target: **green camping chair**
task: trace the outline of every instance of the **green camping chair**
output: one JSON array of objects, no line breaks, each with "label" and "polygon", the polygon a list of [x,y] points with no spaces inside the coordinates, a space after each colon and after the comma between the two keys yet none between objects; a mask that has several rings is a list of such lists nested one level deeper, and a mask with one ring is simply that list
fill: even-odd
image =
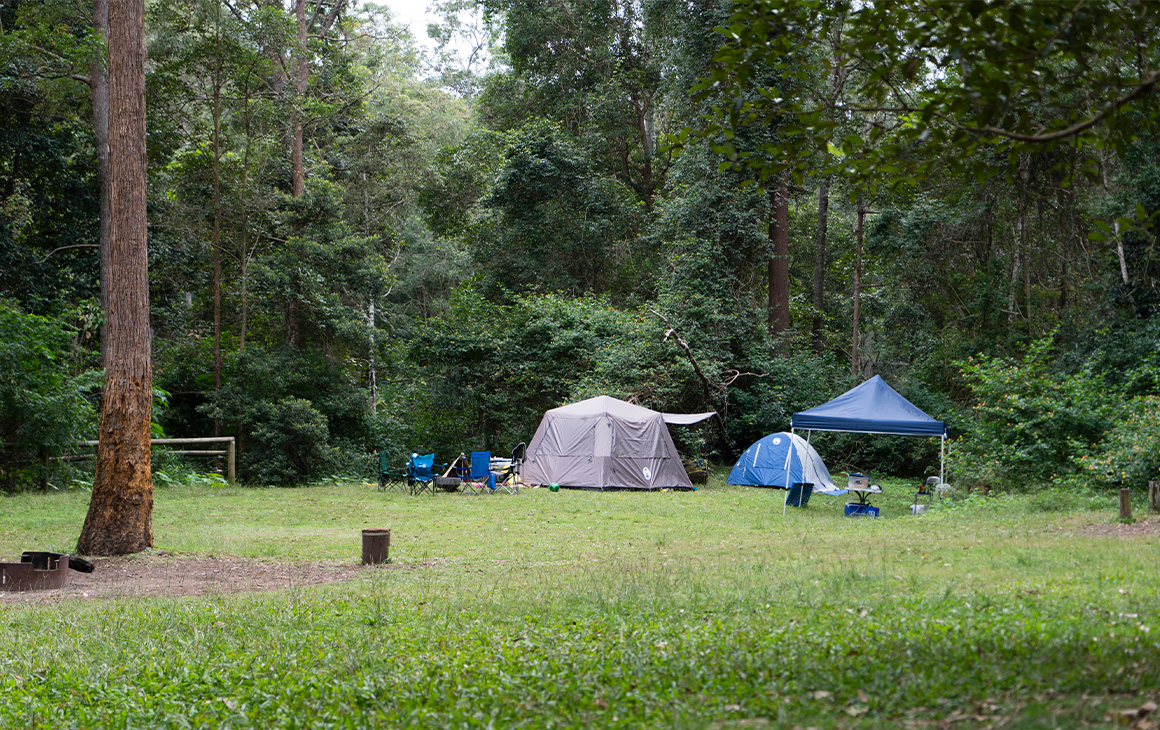
[{"label": "green camping chair", "polygon": [[379,474],[378,485],[379,491],[384,491],[397,490],[400,492],[407,492],[407,479],[404,469],[392,468],[389,463],[388,453],[385,449],[378,452],[379,464]]}]

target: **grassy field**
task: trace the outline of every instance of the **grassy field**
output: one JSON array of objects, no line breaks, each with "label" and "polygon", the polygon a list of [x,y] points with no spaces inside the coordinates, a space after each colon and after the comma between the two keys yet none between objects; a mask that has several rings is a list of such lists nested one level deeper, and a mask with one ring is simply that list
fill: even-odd
[{"label": "grassy field", "polygon": [[[272,592],[178,598],[132,596],[37,606],[0,605],[0,727],[463,728],[1003,727],[1034,728],[1110,726],[1106,714],[1160,699],[1160,530],[1118,535],[1112,498],[1050,495],[949,500],[919,518],[909,517],[907,483],[885,483],[883,519],[844,519],[841,498],[815,497],[806,510],[781,511],[784,492],[726,487],[719,474],[701,492],[645,494],[528,490],[518,495],[407,497],[356,484],[290,490],[169,488],[155,492],[155,549],[183,555],[224,555],[272,561],[358,561],[363,527],[391,527],[391,566],[361,570],[353,582]],[[0,497],[0,557],[11,559],[29,546],[69,551],[83,522],[87,493]]]}]

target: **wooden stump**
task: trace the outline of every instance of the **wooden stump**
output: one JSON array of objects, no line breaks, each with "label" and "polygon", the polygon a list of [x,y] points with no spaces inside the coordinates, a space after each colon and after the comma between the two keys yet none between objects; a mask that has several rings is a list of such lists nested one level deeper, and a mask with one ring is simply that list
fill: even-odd
[{"label": "wooden stump", "polygon": [[362,530],[362,564],[376,564],[386,562],[389,556],[390,534],[390,529],[382,528],[370,528]]},{"label": "wooden stump", "polygon": [[1131,490],[1127,488],[1121,488],[1119,492],[1119,515],[1121,520],[1131,520]]},{"label": "wooden stump", "polygon": [[1156,481],[1148,481],[1148,502],[1150,511],[1155,512],[1160,512],[1160,482]]}]

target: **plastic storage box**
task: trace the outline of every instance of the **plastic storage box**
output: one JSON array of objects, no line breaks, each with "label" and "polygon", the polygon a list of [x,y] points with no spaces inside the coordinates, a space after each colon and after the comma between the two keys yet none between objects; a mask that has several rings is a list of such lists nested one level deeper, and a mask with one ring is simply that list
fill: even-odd
[{"label": "plastic storage box", "polygon": [[866,504],[861,504],[857,502],[847,502],[845,505],[845,515],[849,517],[855,517],[864,516],[877,517],[879,514],[879,508]]}]

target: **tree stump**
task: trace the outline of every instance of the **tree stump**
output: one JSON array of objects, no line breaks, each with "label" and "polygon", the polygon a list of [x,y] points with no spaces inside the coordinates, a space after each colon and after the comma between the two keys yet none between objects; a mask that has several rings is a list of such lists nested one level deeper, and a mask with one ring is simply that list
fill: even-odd
[{"label": "tree stump", "polygon": [[1131,490],[1127,488],[1121,488],[1119,491],[1119,515],[1121,520],[1131,520]]},{"label": "tree stump", "polygon": [[1160,481],[1148,481],[1148,502],[1150,511],[1160,513]]},{"label": "tree stump", "polygon": [[389,558],[390,529],[382,528],[370,528],[362,530],[362,565],[385,563]]}]

